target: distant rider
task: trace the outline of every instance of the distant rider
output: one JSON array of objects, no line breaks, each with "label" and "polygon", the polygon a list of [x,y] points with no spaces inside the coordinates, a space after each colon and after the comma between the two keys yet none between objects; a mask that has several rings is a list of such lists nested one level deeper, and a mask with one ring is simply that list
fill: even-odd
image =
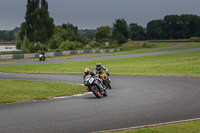
[{"label": "distant rider", "polygon": [[[99,76],[100,79],[100,76],[103,72],[103,70],[106,70],[106,74],[109,76],[111,75],[108,73],[108,69],[105,67],[100,65],[102,64],[98,62],[96,64],[96,68],[94,70],[95,74]],[[109,79],[111,83],[111,79],[109,77]]]},{"label": "distant rider", "polygon": [[45,61],[45,54],[43,50],[41,53],[43,56]]},{"label": "distant rider", "polygon": [[[101,76],[99,75],[103,73],[103,70],[106,70],[107,75],[108,73],[108,69],[105,67],[100,65],[102,64],[98,62],[96,64],[96,68],[94,70],[95,74],[99,74],[97,75]],[[108,76],[109,76],[109,75],[108,74]]]}]

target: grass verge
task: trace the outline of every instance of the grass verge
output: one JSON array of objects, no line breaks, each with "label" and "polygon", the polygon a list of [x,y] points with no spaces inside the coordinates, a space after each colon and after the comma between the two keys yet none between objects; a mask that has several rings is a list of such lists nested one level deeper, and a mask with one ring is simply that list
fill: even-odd
[{"label": "grass verge", "polygon": [[9,103],[23,101],[37,100],[48,99],[54,97],[61,96],[65,96],[83,93],[87,92],[87,90],[84,86],[72,84],[65,83],[59,82],[52,82],[42,81],[22,80],[12,80],[0,79],[0,103]]},{"label": "grass verge", "polygon": [[193,121],[189,122],[176,124],[173,124],[161,126],[156,127],[152,128],[139,129],[127,131],[117,132],[112,132],[115,133],[199,133],[200,131],[200,121]]},{"label": "grass verge", "polygon": [[200,50],[195,52],[178,53],[172,54],[157,55],[151,56],[135,57],[116,59],[111,59],[92,61],[71,62],[67,63],[49,64],[40,64],[30,65],[8,66],[4,66],[0,67],[0,72],[15,73],[25,73],[46,74],[83,74],[84,69],[87,67],[91,69],[93,71],[95,67],[96,62],[101,62],[103,66],[106,66],[109,70],[111,74],[120,75],[147,75],[170,76],[189,76],[200,77]]}]

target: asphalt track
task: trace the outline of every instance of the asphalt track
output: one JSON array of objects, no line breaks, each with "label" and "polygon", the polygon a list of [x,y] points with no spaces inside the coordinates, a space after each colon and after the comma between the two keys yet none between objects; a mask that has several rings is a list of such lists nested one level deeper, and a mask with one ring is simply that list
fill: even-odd
[{"label": "asphalt track", "polygon": [[[82,95],[59,98],[54,98],[49,100],[26,102],[7,104],[0,104],[0,132],[5,133],[15,132],[16,133],[47,133],[45,132],[52,133],[58,132],[69,133],[83,133],[107,130],[154,124],[175,121],[197,118],[200,118],[200,81],[200,77],[178,77],[156,76],[129,76],[111,75],[113,89],[108,91],[108,96],[100,99],[97,99],[93,94],[89,93]],[[0,73],[0,78],[7,79],[23,79],[38,80],[53,81],[66,82],[80,84],[83,82],[82,75],[63,75],[29,74]]]}]

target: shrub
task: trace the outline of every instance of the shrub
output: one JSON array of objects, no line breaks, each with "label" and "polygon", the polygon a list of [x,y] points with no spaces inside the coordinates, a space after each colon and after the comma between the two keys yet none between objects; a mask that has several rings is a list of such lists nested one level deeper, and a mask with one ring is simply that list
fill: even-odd
[{"label": "shrub", "polygon": [[102,46],[103,44],[99,42],[93,42],[88,44],[90,48],[91,47],[94,48],[98,48]]},{"label": "shrub", "polygon": [[73,42],[68,40],[66,41],[61,43],[61,46],[60,44],[59,49],[66,50],[72,50],[83,49],[84,47],[85,46],[81,43],[76,41],[73,41]]},{"label": "shrub", "polygon": [[190,41],[196,42],[200,41],[200,37],[192,37],[191,36]]},{"label": "shrub", "polygon": [[149,43],[145,43],[141,46],[144,48],[154,48],[156,45],[152,43],[151,44]]},{"label": "shrub", "polygon": [[62,42],[62,38],[61,40],[58,36],[53,36],[49,41],[48,45],[50,49],[57,49],[61,43]]}]

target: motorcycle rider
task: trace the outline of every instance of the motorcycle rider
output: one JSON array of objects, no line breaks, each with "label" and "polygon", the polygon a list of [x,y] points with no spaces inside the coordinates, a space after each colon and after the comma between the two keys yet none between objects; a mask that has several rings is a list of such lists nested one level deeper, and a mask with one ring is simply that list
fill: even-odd
[{"label": "motorcycle rider", "polygon": [[[84,80],[87,75],[91,75],[92,77],[96,75],[92,72],[91,73],[89,68],[86,68],[84,71],[85,75],[83,76]],[[99,87],[103,90],[104,94],[106,94],[105,88],[106,89],[103,85],[99,78],[97,79],[101,82],[98,83],[100,83]],[[88,91],[91,91],[89,90],[91,89],[87,88]]]},{"label": "motorcycle rider", "polygon": [[41,54],[44,58],[45,61],[45,54],[43,50],[41,53]]},{"label": "motorcycle rider", "polygon": [[[100,65],[102,64],[98,62],[96,64],[96,68],[94,69],[95,75],[96,73],[99,77],[100,79],[100,74],[104,73],[103,72],[103,70],[106,70],[106,73],[109,77],[108,69],[105,67]],[[109,80],[111,81],[110,77]]]},{"label": "motorcycle rider", "polygon": [[100,65],[102,64],[98,62],[96,64],[96,68],[94,70],[95,74],[99,74],[98,75],[102,74],[103,70],[106,70],[106,74],[108,71],[109,70],[105,67]]},{"label": "motorcycle rider", "polygon": [[92,77],[96,75],[92,72],[91,73],[89,68],[85,68],[84,73],[85,73],[84,78],[84,80],[87,75],[91,75]]}]

